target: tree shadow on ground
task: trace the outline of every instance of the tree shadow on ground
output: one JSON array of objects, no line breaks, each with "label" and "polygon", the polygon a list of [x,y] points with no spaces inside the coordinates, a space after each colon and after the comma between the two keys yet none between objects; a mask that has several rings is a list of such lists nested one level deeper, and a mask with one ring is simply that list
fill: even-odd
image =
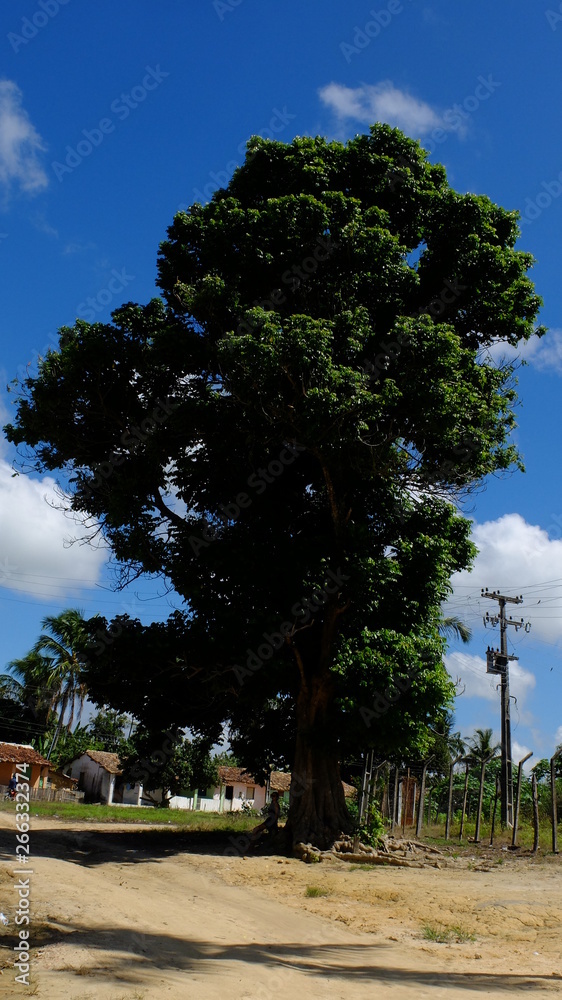
[{"label": "tree shadow on ground", "polygon": [[[280,944],[255,942],[224,945],[164,934],[138,932],[126,927],[93,928],[76,923],[59,921],[41,926],[39,937],[40,948],[63,942],[87,950],[92,965],[76,967],[76,975],[112,976],[121,982],[140,983],[147,968],[156,968],[162,972],[183,972],[195,975],[211,975],[219,971],[217,963],[242,963],[277,972],[288,969],[310,976],[327,976],[344,980],[348,983],[354,980],[382,984],[465,989],[474,992],[504,991],[508,993],[535,988],[544,990],[546,981],[556,985],[557,980],[550,975],[519,975],[511,973],[456,973],[449,970],[437,971],[406,969],[384,964],[383,954],[389,947],[383,944],[304,944],[300,942]],[[73,972],[72,965],[66,964],[60,967]]]},{"label": "tree shadow on ground", "polygon": [[[79,829],[65,830],[60,828],[31,830],[30,837],[31,856],[56,858],[89,867],[108,863],[133,864],[149,860],[156,861],[184,853],[207,854],[222,856],[242,856],[250,850],[250,834],[237,831],[187,831],[175,828],[157,829],[113,830],[109,824],[106,830]],[[13,862],[15,849],[15,830],[2,829],[0,833],[0,859]],[[284,854],[285,839],[280,833],[276,839],[258,847],[257,854]]]}]

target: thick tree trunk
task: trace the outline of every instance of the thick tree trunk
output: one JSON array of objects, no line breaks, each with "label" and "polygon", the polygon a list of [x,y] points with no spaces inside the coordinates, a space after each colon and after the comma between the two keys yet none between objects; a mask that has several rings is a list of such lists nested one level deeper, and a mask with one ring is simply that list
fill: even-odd
[{"label": "thick tree trunk", "polygon": [[337,743],[331,718],[332,698],[332,684],[329,672],[324,672],[320,675],[305,679],[303,674],[297,705],[297,736],[290,795],[290,806],[287,830],[293,844],[300,842],[310,843],[322,849],[329,849],[341,833],[350,831],[352,823],[347,810],[340,774]]}]

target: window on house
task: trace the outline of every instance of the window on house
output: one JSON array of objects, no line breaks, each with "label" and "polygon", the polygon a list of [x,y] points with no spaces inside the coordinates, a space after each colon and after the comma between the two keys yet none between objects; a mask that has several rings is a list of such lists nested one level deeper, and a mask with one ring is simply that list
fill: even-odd
[{"label": "window on house", "polygon": [[254,799],[255,795],[255,786],[247,786],[246,789],[246,798],[249,799]]},{"label": "window on house", "polygon": [[225,789],[225,799],[230,800],[234,799],[234,786],[228,785],[227,785]]}]

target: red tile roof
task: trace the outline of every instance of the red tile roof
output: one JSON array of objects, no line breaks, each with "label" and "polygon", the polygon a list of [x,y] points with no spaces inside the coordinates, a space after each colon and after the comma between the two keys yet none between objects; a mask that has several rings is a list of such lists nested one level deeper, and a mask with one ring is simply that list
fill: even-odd
[{"label": "red tile roof", "polygon": [[94,762],[98,764],[110,773],[117,774],[121,774],[120,761],[119,757],[116,753],[93,750],[84,751]]},{"label": "red tile roof", "polygon": [[53,767],[50,763],[30,745],[23,745],[12,743],[0,742],[0,762],[21,763],[33,764],[42,766]]},{"label": "red tile roof", "polygon": [[246,785],[255,786],[257,783],[253,776],[250,775],[244,768],[229,766],[219,766],[218,771],[220,783],[228,784],[241,783]]},{"label": "red tile roof", "polygon": [[352,798],[357,796],[357,790],[354,786],[350,785],[344,781],[342,781],[342,784],[344,791],[345,798]]},{"label": "red tile roof", "polygon": [[[224,784],[230,784],[239,783],[249,785],[258,785],[254,777],[242,768],[240,767],[219,766],[218,770],[219,776],[219,780]],[[291,772],[272,771],[270,777],[270,790],[282,793],[290,791],[291,781]],[[355,797],[356,793],[356,789],[352,786],[342,781],[345,798]]]},{"label": "red tile roof", "polygon": [[278,791],[282,793],[290,791],[291,779],[291,775],[292,774],[278,771],[272,771],[270,777],[270,791]]}]

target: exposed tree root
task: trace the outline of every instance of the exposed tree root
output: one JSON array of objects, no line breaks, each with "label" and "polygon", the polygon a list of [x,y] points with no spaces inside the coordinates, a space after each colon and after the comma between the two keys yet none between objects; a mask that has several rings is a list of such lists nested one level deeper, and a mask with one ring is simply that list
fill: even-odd
[{"label": "exposed tree root", "polygon": [[416,841],[398,840],[385,836],[377,848],[359,842],[357,838],[353,839],[343,834],[333,845],[332,849],[323,851],[313,845],[300,842],[293,845],[293,854],[301,860],[309,864],[335,860],[357,864],[382,865],[411,868],[432,867],[440,868],[448,865],[448,858],[437,849]]}]

